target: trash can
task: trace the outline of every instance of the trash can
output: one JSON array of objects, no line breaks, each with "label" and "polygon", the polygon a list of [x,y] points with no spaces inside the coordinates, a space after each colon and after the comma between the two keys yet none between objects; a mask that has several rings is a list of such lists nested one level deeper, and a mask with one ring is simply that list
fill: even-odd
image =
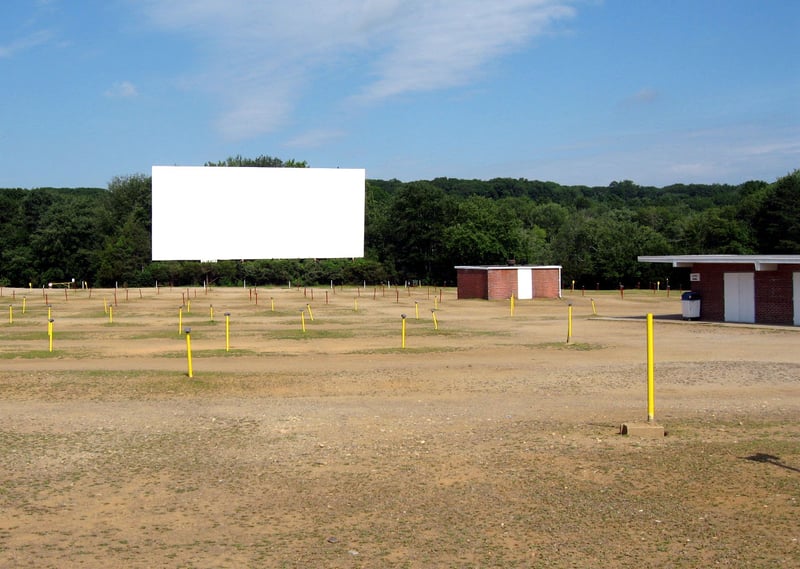
[{"label": "trash can", "polygon": [[687,291],[682,294],[682,315],[684,320],[698,319],[700,316],[701,296],[698,292]]}]

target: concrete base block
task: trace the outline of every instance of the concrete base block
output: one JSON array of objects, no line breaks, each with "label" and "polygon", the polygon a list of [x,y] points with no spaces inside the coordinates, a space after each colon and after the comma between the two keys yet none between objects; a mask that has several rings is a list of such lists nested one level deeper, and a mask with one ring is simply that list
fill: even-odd
[{"label": "concrete base block", "polygon": [[653,423],[623,423],[620,428],[620,434],[625,435],[646,438],[663,438],[666,434],[665,429],[662,425],[658,425]]}]

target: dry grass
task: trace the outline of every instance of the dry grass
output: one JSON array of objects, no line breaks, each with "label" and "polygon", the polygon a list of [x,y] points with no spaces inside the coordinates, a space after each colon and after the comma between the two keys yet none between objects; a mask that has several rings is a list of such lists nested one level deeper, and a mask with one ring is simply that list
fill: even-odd
[{"label": "dry grass", "polygon": [[[800,355],[797,329],[685,323],[670,317],[680,312],[679,299],[626,290],[625,301],[610,293],[595,293],[600,318],[593,317],[588,297],[570,296],[576,312],[573,341],[566,345],[566,301],[518,302],[513,319],[504,302],[456,301],[453,290],[443,290],[438,333],[430,325],[431,292],[421,288],[395,296],[338,289],[326,306],[319,291],[304,335],[298,314],[310,300],[303,290],[263,289],[258,307],[246,290],[160,290],[120,300],[110,325],[102,304],[114,291],[75,292],[69,300],[53,300],[55,353],[47,352],[46,311],[29,292],[27,313],[0,327],[0,566],[7,567],[675,567],[791,567],[800,559],[800,424]],[[657,415],[670,434],[660,441],[618,436],[618,424],[645,416],[644,311],[656,313]],[[194,378],[186,376],[185,341],[177,322],[181,293],[193,298],[183,323],[192,327]],[[400,315],[409,313],[407,349],[400,349]],[[231,311],[231,352],[225,352],[224,311]],[[420,319],[413,318],[415,299],[423,308]],[[360,292],[358,313],[352,299]]]}]

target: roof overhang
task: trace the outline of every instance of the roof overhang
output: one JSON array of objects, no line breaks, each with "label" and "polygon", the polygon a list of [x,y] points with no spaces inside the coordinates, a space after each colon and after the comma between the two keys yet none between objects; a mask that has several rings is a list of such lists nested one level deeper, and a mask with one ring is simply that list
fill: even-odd
[{"label": "roof overhang", "polygon": [[510,265],[480,265],[478,266],[454,266],[456,270],[460,269],[471,270],[514,270],[522,268],[525,269],[561,269],[561,265]]},{"label": "roof overhang", "polygon": [[800,264],[800,255],[678,255],[676,256],[641,256],[637,257],[638,262],[669,263],[675,268],[686,267],[692,267],[696,264],[753,264],[755,271],[769,271],[776,270],[778,265],[789,264]]}]

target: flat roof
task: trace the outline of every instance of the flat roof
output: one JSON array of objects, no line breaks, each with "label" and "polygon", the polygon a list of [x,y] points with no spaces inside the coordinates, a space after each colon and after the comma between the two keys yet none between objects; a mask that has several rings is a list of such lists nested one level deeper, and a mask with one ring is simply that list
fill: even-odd
[{"label": "flat roof", "polygon": [[709,255],[637,256],[638,262],[670,263],[674,267],[691,267],[695,264],[753,264],[756,270],[774,270],[777,265],[784,264],[800,264],[800,255],[738,255],[713,254]]},{"label": "flat roof", "polygon": [[480,266],[455,266],[456,269],[495,270],[509,270],[522,268],[539,269],[560,269],[563,267],[556,265],[486,265],[482,265]]}]

